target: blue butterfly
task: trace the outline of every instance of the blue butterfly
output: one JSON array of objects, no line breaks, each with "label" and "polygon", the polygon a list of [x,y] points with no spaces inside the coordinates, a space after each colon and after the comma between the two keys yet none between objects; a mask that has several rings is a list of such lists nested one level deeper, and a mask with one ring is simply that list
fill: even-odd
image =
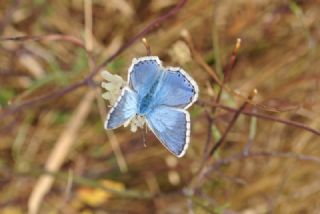
[{"label": "blue butterfly", "polygon": [[105,129],[115,129],[127,122],[137,115],[144,117],[148,126],[164,146],[171,152],[178,157],[182,157],[185,153],[190,140],[190,117],[189,112],[185,110],[192,105],[197,100],[199,90],[196,83],[183,69],[176,67],[163,67],[161,62],[157,56],[146,56],[148,57],[134,58],[128,72],[128,86],[124,87],[117,101],[107,116],[105,123]]}]

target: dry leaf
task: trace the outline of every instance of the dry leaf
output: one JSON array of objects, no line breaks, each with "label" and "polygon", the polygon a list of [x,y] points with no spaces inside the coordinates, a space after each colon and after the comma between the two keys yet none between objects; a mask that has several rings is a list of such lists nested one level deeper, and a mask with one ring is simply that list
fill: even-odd
[{"label": "dry leaf", "polygon": [[[107,200],[112,196],[112,193],[111,193],[99,188],[92,188],[84,187],[86,188],[82,188],[77,191],[78,199],[84,203],[93,207],[97,207],[108,201]],[[125,189],[124,185],[122,183],[114,181],[108,180],[102,180],[100,183],[106,188],[120,191]]]}]

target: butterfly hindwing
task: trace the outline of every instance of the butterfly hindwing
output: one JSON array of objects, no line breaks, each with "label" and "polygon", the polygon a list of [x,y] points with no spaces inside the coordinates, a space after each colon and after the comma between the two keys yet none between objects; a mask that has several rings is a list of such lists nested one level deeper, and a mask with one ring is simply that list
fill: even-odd
[{"label": "butterfly hindwing", "polygon": [[161,81],[161,85],[158,92],[156,97],[156,101],[158,105],[165,105],[173,107],[182,108],[186,109],[194,102],[195,102],[198,96],[198,87],[196,83],[185,71],[180,68],[168,67],[170,68],[163,68],[163,76]]},{"label": "butterfly hindwing", "polygon": [[120,96],[118,100],[110,111],[105,122],[105,129],[113,129],[117,128],[122,125],[133,117],[137,112],[137,94],[133,91],[127,87],[126,87],[124,88],[123,88]]},{"label": "butterfly hindwing", "polygon": [[188,112],[184,110],[170,107],[166,106],[160,106],[155,108],[146,115],[146,120],[148,125],[153,132],[164,146],[171,152],[178,157],[182,157],[184,154],[188,146],[190,138],[190,117]]}]

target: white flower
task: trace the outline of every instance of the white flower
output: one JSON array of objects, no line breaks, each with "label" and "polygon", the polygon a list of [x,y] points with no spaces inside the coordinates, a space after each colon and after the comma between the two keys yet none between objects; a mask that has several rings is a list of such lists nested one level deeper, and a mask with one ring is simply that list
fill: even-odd
[{"label": "white flower", "polygon": [[[105,89],[106,89],[106,92],[102,94],[102,97],[107,100],[108,100],[111,106],[115,106],[114,105],[118,99],[118,98],[121,94],[121,91],[123,87],[127,85],[127,83],[118,75],[111,74],[111,73],[105,70],[101,72],[102,77],[109,82],[102,82],[101,86]],[[127,121],[124,125],[124,127],[127,127],[130,123],[130,129],[132,132],[136,132],[138,128],[143,128],[145,121],[144,117],[136,115],[131,120]]]},{"label": "white flower", "polygon": [[102,82],[101,86],[108,91],[104,93],[103,92],[102,97],[105,99],[109,101],[110,105],[112,105],[113,106],[116,102],[121,93],[121,89],[126,85],[126,82],[118,75],[114,75],[109,72],[105,70],[101,72],[102,77],[106,80],[108,81],[108,83],[104,82]]},{"label": "white flower", "polygon": [[130,127],[131,132],[136,132],[138,128],[143,128],[144,124],[145,126],[145,121],[144,117],[136,115],[137,116],[135,116],[128,122],[124,124],[124,128],[125,127],[129,125],[129,122],[131,126]]}]

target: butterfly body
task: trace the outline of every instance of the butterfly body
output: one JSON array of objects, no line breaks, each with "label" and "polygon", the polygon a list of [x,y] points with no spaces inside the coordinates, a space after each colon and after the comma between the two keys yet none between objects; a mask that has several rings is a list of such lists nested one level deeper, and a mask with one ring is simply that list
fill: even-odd
[{"label": "butterfly body", "polygon": [[156,100],[157,94],[159,91],[158,89],[157,91],[159,84],[159,80],[156,80],[151,87],[148,93],[142,96],[141,95],[140,102],[138,102],[138,110],[137,114],[140,116],[143,116],[151,110],[152,110],[155,104],[156,104]]},{"label": "butterfly body", "polygon": [[198,87],[194,80],[181,68],[169,67],[168,68],[162,67],[161,62],[158,57],[149,57],[134,58],[128,74],[128,81],[129,85],[123,89],[120,97],[108,115],[105,124],[105,129],[113,129],[118,127],[130,120],[136,115],[143,116],[147,122],[148,126],[167,149],[174,154],[179,157],[183,156],[188,146],[190,139],[190,116],[186,109],[195,102],[198,96]]}]

